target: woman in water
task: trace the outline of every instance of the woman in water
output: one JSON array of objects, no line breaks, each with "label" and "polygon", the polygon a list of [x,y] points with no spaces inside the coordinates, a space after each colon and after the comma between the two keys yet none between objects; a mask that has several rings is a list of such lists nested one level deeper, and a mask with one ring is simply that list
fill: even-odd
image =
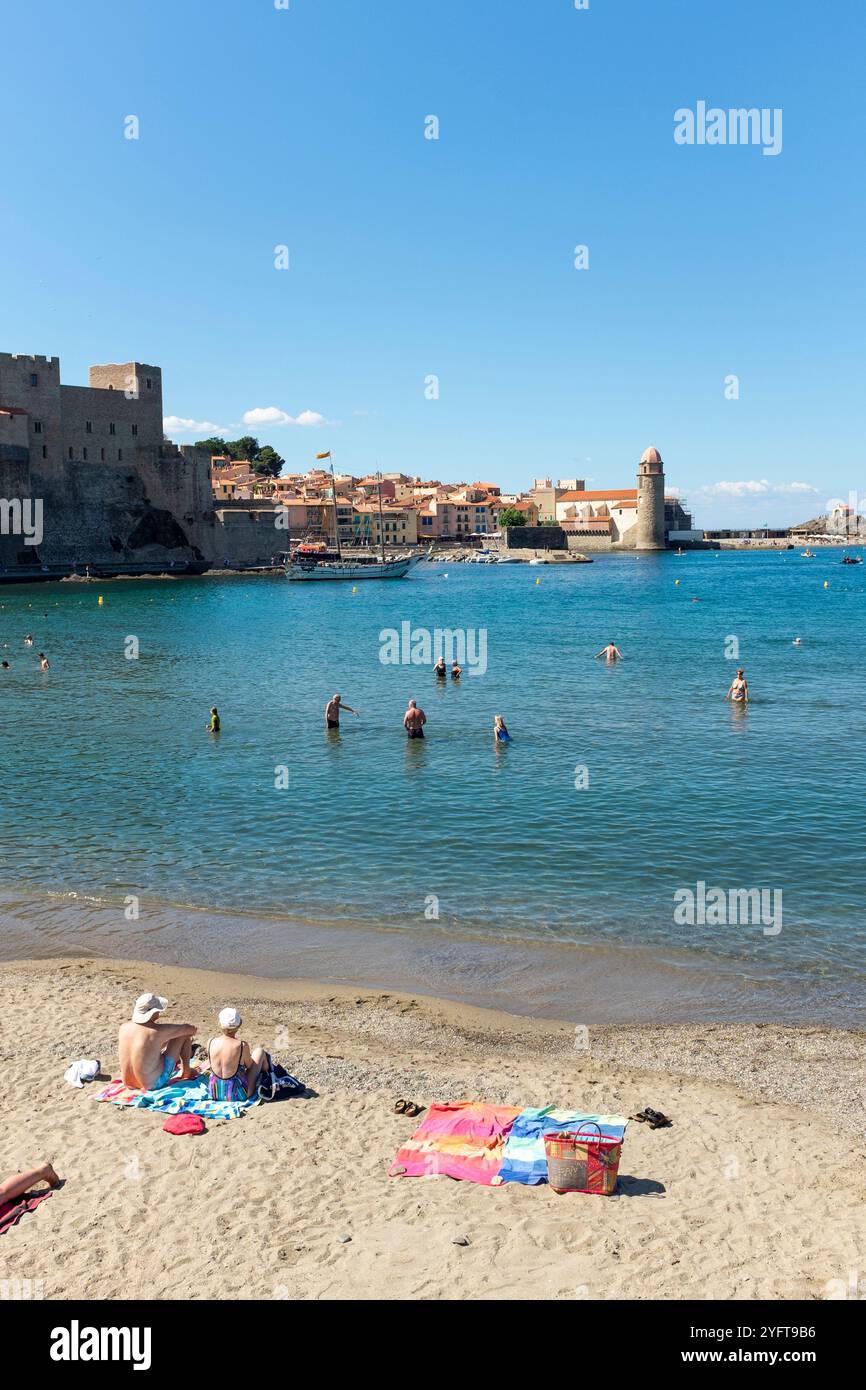
[{"label": "woman in water", "polygon": [[447,679],[447,666],[444,657],[440,656],[434,667],[434,673],[437,678],[441,680]]},{"label": "woman in water", "polygon": [[496,714],[494,720],[494,738],[496,742],[506,742],[511,741],[511,737],[508,731],[501,714]]},{"label": "woman in water", "polygon": [[207,731],[215,733],[220,731],[221,723],[219,715],[216,707],[211,707],[210,714],[210,722],[205,726]]},{"label": "woman in water", "polygon": [[49,663],[47,658],[43,652],[39,652],[39,657],[40,671],[47,672],[50,668]]},{"label": "woman in water", "polygon": [[735,703],[749,703],[749,698],[748,684],[744,676],[743,668],[739,668],[725,698],[730,700]]}]

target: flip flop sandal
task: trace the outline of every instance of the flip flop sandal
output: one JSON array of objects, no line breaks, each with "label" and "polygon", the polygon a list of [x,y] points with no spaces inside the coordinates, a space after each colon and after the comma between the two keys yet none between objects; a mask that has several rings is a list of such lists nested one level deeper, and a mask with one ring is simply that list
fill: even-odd
[{"label": "flip flop sandal", "polygon": [[646,1111],[642,1111],[629,1116],[629,1119],[639,1122],[646,1122],[648,1119],[648,1115]]},{"label": "flip flop sandal", "polygon": [[402,1099],[398,1099],[394,1106],[394,1112],[400,1114],[405,1113],[409,1104],[410,1103]]},{"label": "flip flop sandal", "polygon": [[641,1118],[645,1119],[652,1129],[671,1126],[672,1122],[662,1113],[650,1108],[646,1108]]},{"label": "flip flop sandal", "polygon": [[408,1118],[415,1118],[421,1113],[424,1108],[411,1101],[406,1103],[404,1112]]}]

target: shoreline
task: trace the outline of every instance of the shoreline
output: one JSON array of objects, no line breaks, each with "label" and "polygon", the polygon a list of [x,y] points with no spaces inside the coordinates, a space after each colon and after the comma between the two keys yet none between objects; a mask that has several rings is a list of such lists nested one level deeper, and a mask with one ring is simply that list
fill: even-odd
[{"label": "shoreline", "polygon": [[[53,959],[1,965],[6,1063],[40,1083],[10,1088],[0,1140],[0,1172],[14,1171],[45,1157],[53,1161],[65,1185],[0,1242],[0,1279],[35,1281],[41,1298],[328,1299],[822,1299],[842,1296],[866,1241],[866,1164],[854,1117],[840,1111],[862,1068],[866,1035],[754,1027],[589,1029],[589,1050],[575,1050],[574,1027],[408,995],[120,961]],[[398,1095],[422,1104],[467,1099],[514,1105],[552,1105],[627,1116],[648,1105],[671,1116],[673,1128],[654,1131],[634,1121],[627,1127],[616,1197],[556,1196],[548,1186],[490,1188],[444,1178],[390,1178],[387,1168],[418,1122],[393,1112]],[[94,1086],[78,1091],[62,1083],[63,1069],[78,1056],[96,1057],[114,1073],[117,1028],[139,991],[153,988],[170,998],[169,1017],[195,1022],[201,1042],[213,1031],[216,1009],[232,1002],[244,1016],[243,1037],[266,1046],[309,1088],[304,1098],[256,1108],[239,1121],[208,1121],[207,1133],[191,1140],[164,1134],[160,1114],[94,1103]]]},{"label": "shoreline", "polygon": [[[594,1026],[769,1024],[788,1027],[866,1028],[866,1015],[851,1002],[852,991],[841,975],[833,982],[805,969],[799,979],[778,975],[756,956],[725,957],[693,948],[609,941],[582,942],[548,935],[529,936],[495,935],[425,922],[423,935],[404,925],[287,916],[266,912],[152,900],[141,903],[139,917],[127,922],[122,903],[92,896],[6,888],[0,892],[0,960],[63,958],[153,960],[161,968],[199,969],[201,961],[218,971],[271,981],[302,980],[450,1000],[457,1006],[497,1008],[510,1015]],[[239,924],[244,958],[238,963]]]},{"label": "shoreline", "polygon": [[[833,1028],[815,1024],[787,1025],[758,1022],[707,1022],[580,1024],[406,990],[387,989],[362,982],[265,977],[252,974],[121,958],[61,957],[0,961],[0,975],[40,977],[60,970],[101,980],[141,981],[139,992],[149,988],[173,1000],[172,1018],[187,1000],[192,1009],[221,998],[239,1005],[252,1026],[278,1010],[331,1009],[334,1023],[363,1003],[376,1011],[411,1013],[416,1025],[453,1031],[474,1048],[515,1044],[541,1057],[565,1057],[675,1078],[690,1078],[733,1086],[751,1097],[794,1105],[830,1116],[850,1133],[866,1136],[866,1092],[857,1094],[861,1077],[866,1074],[866,1030]],[[391,1080],[412,1089],[419,1079],[410,1074],[401,1082],[396,1074]],[[102,1038],[102,1053],[109,1053],[113,1039]],[[490,1098],[508,1104],[504,1092]],[[278,1057],[292,1070],[292,1058]]]}]

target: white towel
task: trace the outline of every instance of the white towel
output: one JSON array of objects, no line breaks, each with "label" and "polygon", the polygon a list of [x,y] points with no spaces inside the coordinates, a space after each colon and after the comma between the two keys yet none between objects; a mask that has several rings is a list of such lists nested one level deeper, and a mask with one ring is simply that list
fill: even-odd
[{"label": "white towel", "polygon": [[100,1064],[98,1060],[80,1059],[71,1064],[64,1074],[64,1079],[71,1085],[78,1088],[83,1088],[85,1081],[93,1080],[100,1072]]}]

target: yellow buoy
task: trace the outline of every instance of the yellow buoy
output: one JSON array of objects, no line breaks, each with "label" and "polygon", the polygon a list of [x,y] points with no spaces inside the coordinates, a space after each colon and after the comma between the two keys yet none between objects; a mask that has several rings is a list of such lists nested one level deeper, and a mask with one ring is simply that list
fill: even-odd
[{"label": "yellow buoy", "polygon": [[540,578],[536,578],[536,579],[535,583],[537,587],[540,583]]},{"label": "yellow buoy", "polygon": [[824,580],[823,586],[825,589],[829,588],[829,581]]},{"label": "yellow buoy", "polygon": [[675,585],[678,586],[679,586],[681,581],[678,579],[676,580],[675,581]]},{"label": "yellow buoy", "polygon": [[101,594],[98,598],[98,605],[101,606],[104,604],[104,599],[102,595]]},{"label": "yellow buoy", "polygon": [[357,591],[357,586],[353,585],[352,589],[352,593],[355,594],[359,591]]}]

